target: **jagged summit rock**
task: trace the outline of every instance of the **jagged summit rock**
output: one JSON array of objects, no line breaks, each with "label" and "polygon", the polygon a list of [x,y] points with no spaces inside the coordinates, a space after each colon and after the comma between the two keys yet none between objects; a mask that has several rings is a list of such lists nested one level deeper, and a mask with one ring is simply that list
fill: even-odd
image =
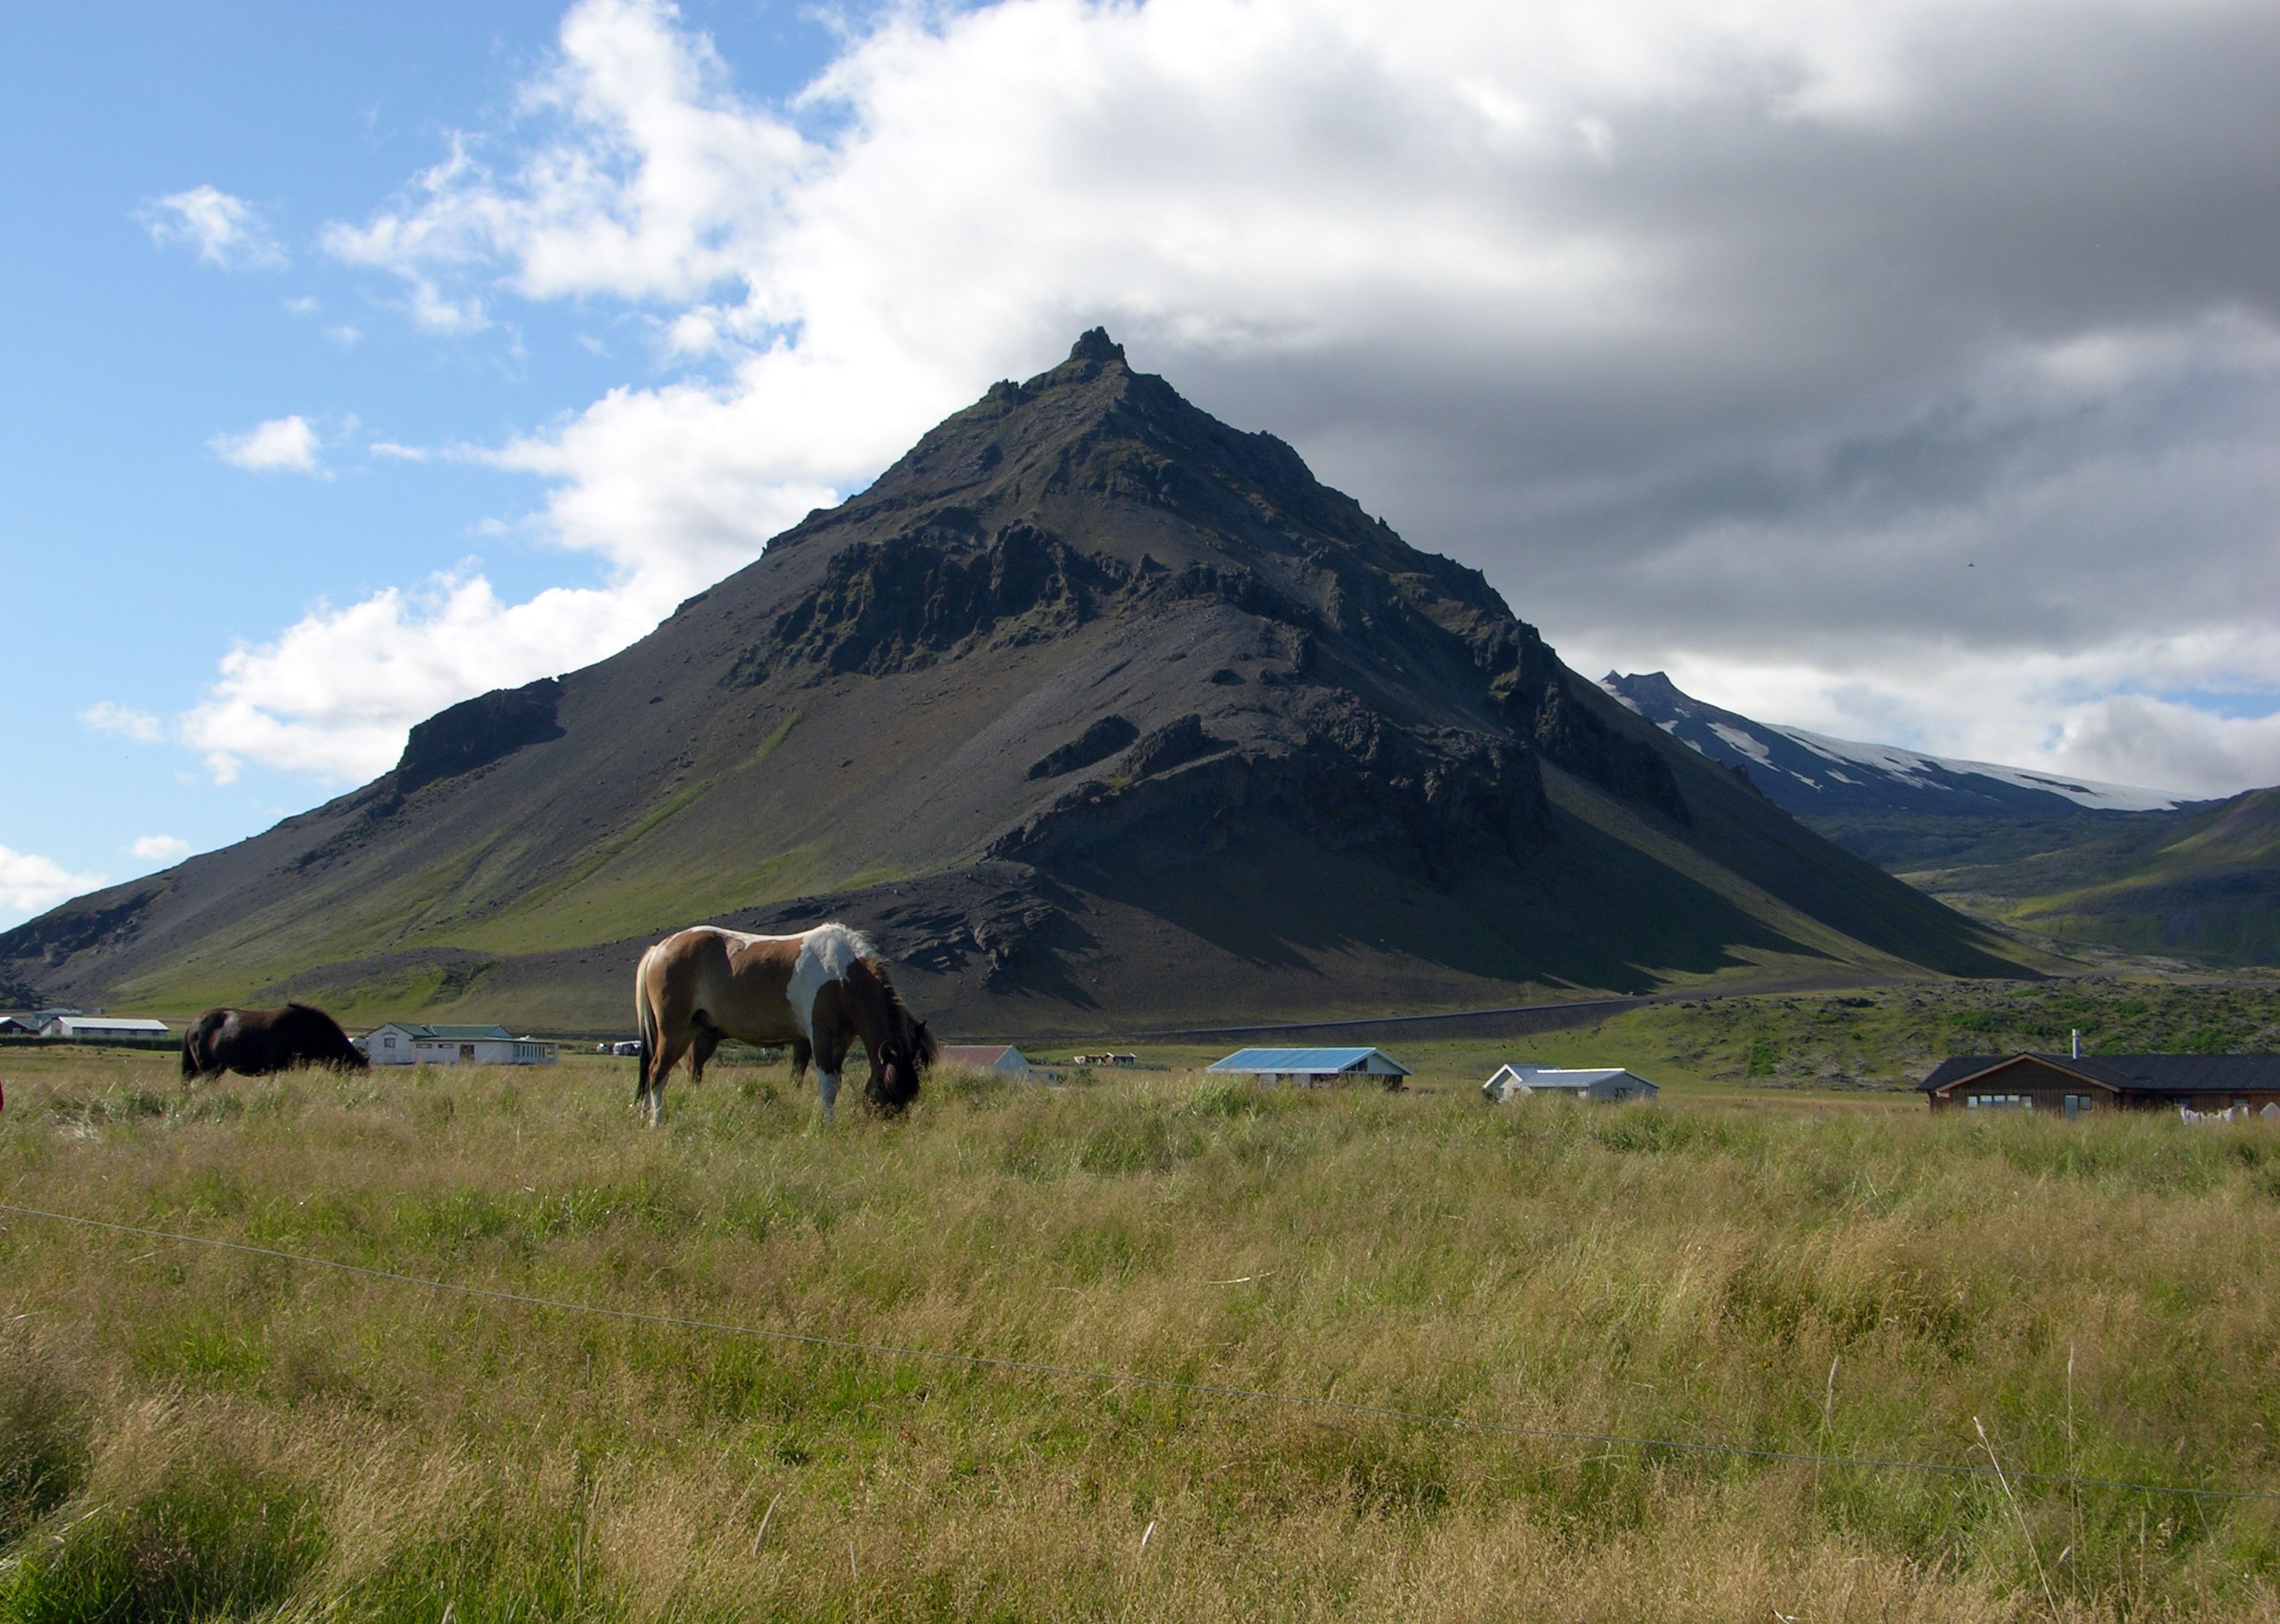
[{"label": "jagged summit rock", "polygon": [[1071,361],[1110,362],[1123,363],[1126,358],[1122,346],[1114,343],[1104,327],[1096,327],[1084,332],[1073,345],[1069,358]]},{"label": "jagged summit rock", "polygon": [[1506,1000],[1549,987],[1646,987],[1664,974],[1852,959],[1987,974],[2006,966],[1967,922],[1823,843],[1568,670],[1475,570],[1418,550],[1314,474],[1286,443],[1217,421],[1094,329],[1056,367],[998,386],[927,434],[867,490],[783,533],[755,563],[689,600],[643,642],[582,672],[459,705],[421,726],[396,772],[243,845],[72,904],[0,939],[0,972],[52,994],[158,1001],[199,990],[315,992],[397,1013],[486,1004],[535,1024],[611,1028],[638,946],[659,931],[704,918],[766,928],[839,912],[874,929],[926,1006],[981,1028],[1035,1031]]}]

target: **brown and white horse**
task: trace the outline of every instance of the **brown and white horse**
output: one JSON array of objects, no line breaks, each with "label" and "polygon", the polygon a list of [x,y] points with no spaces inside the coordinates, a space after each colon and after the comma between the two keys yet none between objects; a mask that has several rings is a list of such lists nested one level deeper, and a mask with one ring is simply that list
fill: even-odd
[{"label": "brown and white horse", "polygon": [[851,927],[835,920],[795,935],[764,937],[704,925],[678,931],[645,951],[635,972],[635,999],[642,1051],[636,1097],[651,1127],[662,1121],[665,1078],[686,1053],[694,1083],[723,1036],[759,1044],[789,1043],[797,1086],[812,1055],[826,1120],[833,1117],[843,1061],[859,1041],[872,1067],[866,1097],[881,1111],[898,1112],[918,1095],[922,1072],[936,1059],[937,1043],[925,1023],[913,1017],[894,989],[870,942]]}]

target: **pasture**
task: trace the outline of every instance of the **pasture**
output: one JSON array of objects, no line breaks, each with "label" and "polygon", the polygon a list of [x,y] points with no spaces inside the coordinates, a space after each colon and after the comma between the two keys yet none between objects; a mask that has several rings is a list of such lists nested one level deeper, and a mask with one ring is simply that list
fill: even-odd
[{"label": "pasture", "polygon": [[[548,1298],[843,1339],[1308,1396],[1503,1425],[1852,1458],[1985,1465],[1981,1434],[2007,1472],[2241,1489],[2280,1489],[2279,1134],[2149,1119],[1929,1118],[1919,1104],[1681,1083],[1657,1107],[1485,1106],[1455,1045],[1430,1052],[1417,1089],[1272,1093],[1164,1068],[1051,1090],[943,1074],[899,1124],[847,1113],[827,1133],[778,1067],[721,1066],[652,1134],[632,1125],[632,1062],[577,1058],[551,1070],[310,1074],[181,1089],[169,1058],[39,1051],[0,1056],[0,1200]],[[473,1298],[288,1263],[0,1213],[0,1619],[836,1619],[1224,1618],[1937,1620],[2280,1617],[2280,1505],[1443,1428],[1371,1414],[784,1343]]]}]

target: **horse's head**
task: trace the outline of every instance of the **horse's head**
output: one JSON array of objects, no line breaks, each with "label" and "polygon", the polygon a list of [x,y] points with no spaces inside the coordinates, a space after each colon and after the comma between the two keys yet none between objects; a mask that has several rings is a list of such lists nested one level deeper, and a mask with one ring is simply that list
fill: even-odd
[{"label": "horse's head", "polygon": [[842,981],[870,1061],[871,1075],[865,1095],[872,1109],[889,1115],[898,1114],[919,1096],[923,1073],[937,1059],[938,1044],[926,1023],[916,1019],[905,1005],[877,958],[866,957],[856,959]]},{"label": "horse's head", "polygon": [[866,1095],[872,1106],[886,1114],[898,1114],[919,1096],[923,1073],[934,1063],[938,1052],[936,1042],[925,1022],[911,1020],[904,1011],[892,1033],[880,1043],[872,1056],[872,1077]]}]

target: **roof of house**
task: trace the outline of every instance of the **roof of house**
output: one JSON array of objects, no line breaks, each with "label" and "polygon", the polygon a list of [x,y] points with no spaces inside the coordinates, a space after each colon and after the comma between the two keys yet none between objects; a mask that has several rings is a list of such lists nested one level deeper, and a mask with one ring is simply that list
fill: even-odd
[{"label": "roof of house", "polygon": [[168,1029],[164,1021],[148,1018],[122,1018],[104,1016],[59,1015],[54,1020],[67,1030],[83,1029],[92,1031],[125,1031],[154,1035],[166,1033]]},{"label": "roof of house", "polygon": [[943,1058],[956,1064],[988,1067],[998,1066],[1010,1055],[1027,1064],[1026,1057],[1021,1056],[1016,1047],[1010,1045],[943,1045],[938,1051]]},{"label": "roof of house", "polygon": [[1659,1089],[1659,1085],[1625,1067],[1569,1068],[1512,1064],[1500,1068],[1490,1080],[1491,1083],[1506,1072],[1510,1072],[1527,1087],[1544,1089],[1587,1089],[1598,1083],[1627,1076],[1648,1088]]},{"label": "roof of house", "polygon": [[489,1041],[513,1041],[513,1035],[499,1025],[432,1025],[405,1022],[391,1022],[375,1030],[383,1031],[391,1029],[403,1032],[415,1038],[451,1042]]},{"label": "roof of house", "polygon": [[1207,1067],[1212,1072],[1243,1072],[1269,1074],[1335,1074],[1360,1069],[1379,1075],[1411,1075],[1409,1069],[1375,1048],[1242,1049]]},{"label": "roof of house", "polygon": [[2172,1094],[2219,1093],[2232,1089],[2280,1090],[2280,1054],[2197,1055],[2175,1054],[2074,1056],[2030,1051],[2007,1055],[1953,1057],[1942,1062],[1917,1088],[1928,1093],[2016,1061],[2031,1059],[2122,1091]]}]

